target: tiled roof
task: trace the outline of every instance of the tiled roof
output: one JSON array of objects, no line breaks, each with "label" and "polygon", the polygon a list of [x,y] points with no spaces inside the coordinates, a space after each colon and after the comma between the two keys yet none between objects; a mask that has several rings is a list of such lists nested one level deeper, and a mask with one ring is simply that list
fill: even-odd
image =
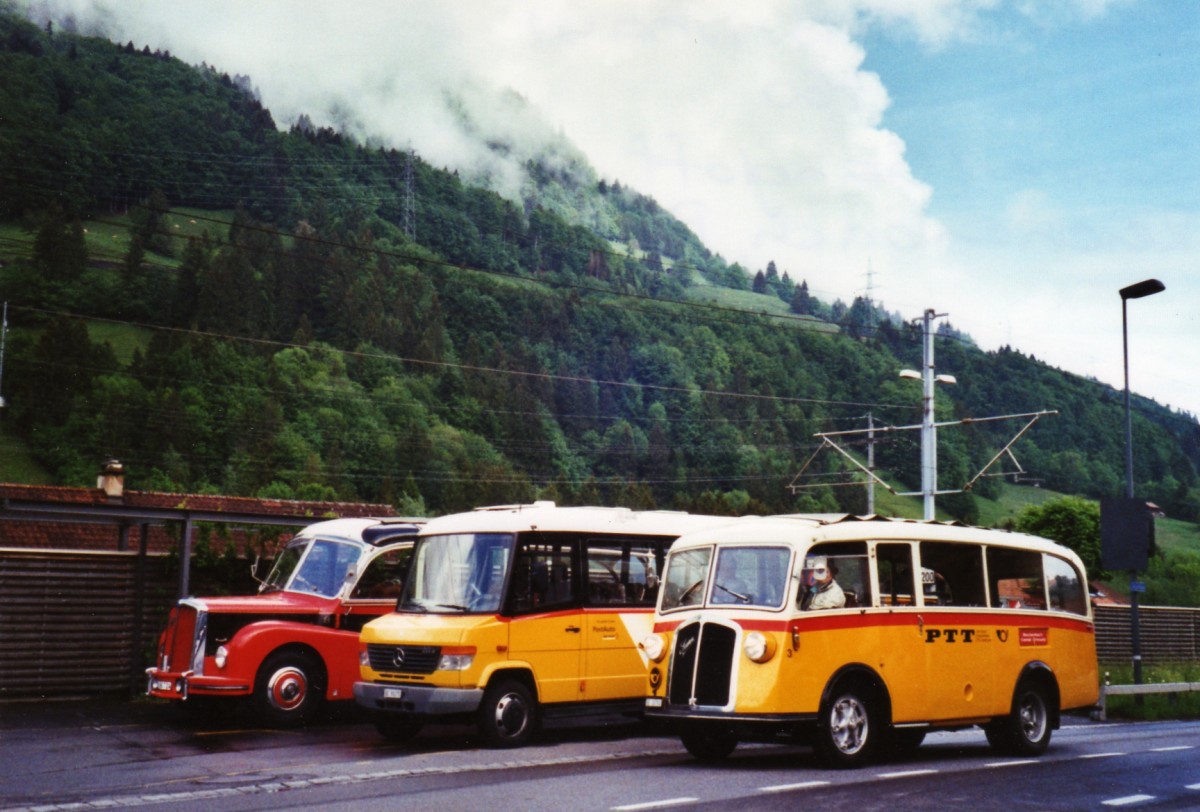
[{"label": "tiled roof", "polygon": [[[313,522],[332,517],[391,516],[396,514],[390,505],[348,502],[284,500],[202,494],[187,494],[126,490],[120,497],[110,498],[102,489],[0,483],[0,547],[115,550],[120,548],[121,527],[114,521],[87,522],[19,519],[11,518],[2,509],[7,503],[18,502],[52,511],[58,507],[119,507],[137,509],[204,511],[210,513],[252,514],[295,517],[311,517]],[[163,551],[176,548],[178,533],[166,525],[152,524],[147,527],[148,550]],[[134,521],[127,530],[127,549],[138,550],[142,525]],[[240,545],[249,534],[235,530],[229,536]]]}]

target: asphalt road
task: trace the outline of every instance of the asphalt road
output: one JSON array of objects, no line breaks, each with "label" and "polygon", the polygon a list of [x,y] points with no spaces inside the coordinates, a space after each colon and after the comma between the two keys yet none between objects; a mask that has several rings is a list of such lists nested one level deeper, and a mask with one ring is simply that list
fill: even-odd
[{"label": "asphalt road", "polygon": [[716,767],[697,765],[674,738],[630,725],[549,730],[524,749],[499,751],[482,748],[466,727],[431,727],[406,748],[386,743],[353,708],[306,729],[285,731],[238,724],[238,719],[189,721],[162,703],[77,703],[0,704],[0,810],[231,810],[323,809],[492,810],[807,809],[832,810],[1013,810],[1200,809],[1200,722],[1098,723],[1074,717],[1055,735],[1048,754],[1037,760],[996,757],[978,730],[932,734],[920,749],[887,763],[850,772],[822,769],[806,747],[741,746],[726,763]]}]

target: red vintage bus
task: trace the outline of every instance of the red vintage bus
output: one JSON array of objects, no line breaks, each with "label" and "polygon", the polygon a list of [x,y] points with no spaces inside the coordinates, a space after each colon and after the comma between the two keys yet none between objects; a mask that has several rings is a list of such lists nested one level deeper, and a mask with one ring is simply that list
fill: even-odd
[{"label": "red vintage bus", "polygon": [[147,692],[150,696],[184,702],[217,697],[251,697],[260,716],[269,723],[285,725],[307,721],[326,701],[353,700],[353,684],[358,678],[358,633],[368,621],[393,610],[407,572],[412,545],[421,523],[410,519],[353,518],[324,521],[307,527],[288,543],[256,595],[238,597],[184,598],[173,608],[160,639],[154,666],[147,670]]}]

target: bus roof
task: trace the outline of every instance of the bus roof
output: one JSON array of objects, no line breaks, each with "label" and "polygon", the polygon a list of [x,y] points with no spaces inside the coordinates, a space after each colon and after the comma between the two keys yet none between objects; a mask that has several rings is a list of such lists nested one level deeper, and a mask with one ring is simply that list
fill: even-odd
[{"label": "bus roof", "polygon": [[1003,530],[981,528],[955,523],[840,514],[795,514],[765,517],[744,517],[736,522],[687,534],[676,542],[674,549],[705,545],[715,542],[740,543],[784,542],[793,543],[813,543],[825,541],[875,540],[918,541],[958,541],[1018,548],[1059,554],[1079,561],[1078,557],[1068,548],[1045,538]]},{"label": "bus roof", "polygon": [[511,505],[481,508],[468,512],[449,515],[432,519],[421,529],[421,536],[464,533],[495,533],[537,530],[553,532],[582,532],[647,535],[676,537],[689,532],[725,525],[738,521],[735,517],[702,515],[673,511],[639,511],[616,507],[557,507],[554,502],[541,501],[526,505]]},{"label": "bus roof", "polygon": [[407,517],[353,517],[335,519],[317,522],[304,528],[296,534],[295,538],[309,538],[317,536],[345,538],[372,544],[402,535],[415,535],[426,519]]}]

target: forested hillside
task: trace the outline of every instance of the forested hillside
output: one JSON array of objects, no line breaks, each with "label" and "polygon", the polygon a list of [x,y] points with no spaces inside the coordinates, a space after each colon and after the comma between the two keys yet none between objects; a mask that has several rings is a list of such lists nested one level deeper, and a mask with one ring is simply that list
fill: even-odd
[{"label": "forested hillside", "polygon": [[[863,487],[787,488],[817,448],[816,432],[920,422],[920,386],[896,373],[920,364],[921,334],[865,301],[824,303],[810,296],[802,278],[729,264],[646,194],[601,177],[565,140],[529,162],[519,200],[502,196],[407,152],[363,144],[302,118],[284,131],[254,96],[252,80],[182,63],[148,45],[81,38],[2,14],[0,21],[0,293],[8,305],[9,332],[3,370],[4,424],[58,484],[91,485],[101,459],[122,459],[131,488],[386,501],[411,514],[533,499],[730,512],[865,509]],[[1057,490],[1095,497],[1122,492],[1123,411],[1119,393],[1009,350],[983,353],[961,334],[947,329],[938,339],[938,369],[956,374],[960,385],[938,393],[938,419],[1053,410],[1013,450],[1030,476]],[[1193,418],[1135,399],[1138,491],[1180,519],[1200,516],[1200,427]],[[941,430],[939,482],[944,489],[967,482],[1021,426],[1019,421]],[[918,488],[918,436],[894,431],[876,450],[880,472],[901,490]],[[825,451],[805,469],[804,486],[846,479],[847,462]],[[939,497],[939,508],[968,522],[978,518],[971,494]],[[738,291],[737,304],[712,293]]]}]

